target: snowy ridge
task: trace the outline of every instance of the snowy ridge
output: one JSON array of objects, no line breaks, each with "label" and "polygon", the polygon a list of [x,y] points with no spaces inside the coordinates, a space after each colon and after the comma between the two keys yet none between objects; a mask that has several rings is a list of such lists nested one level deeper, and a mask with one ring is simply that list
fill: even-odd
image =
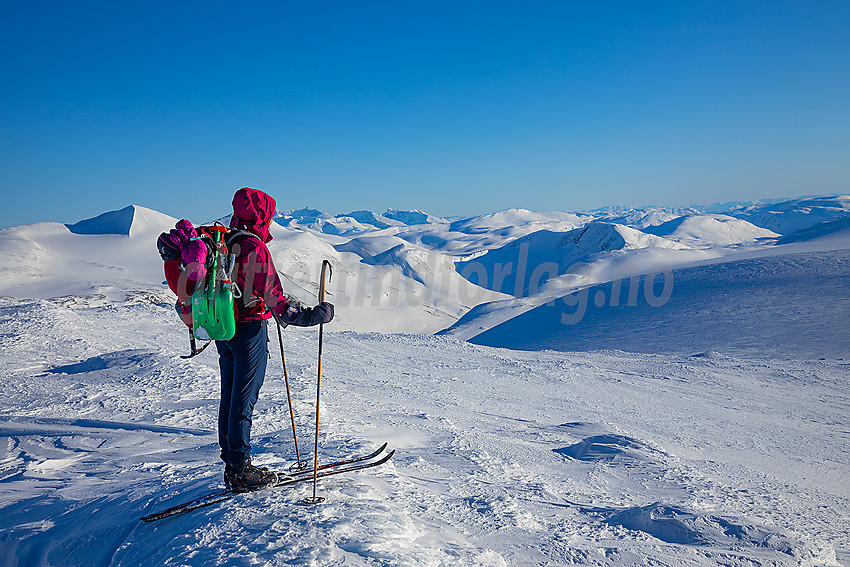
[{"label": "snowy ridge", "polygon": [[458,262],[458,270],[463,274],[469,274],[471,281],[488,288],[521,297],[538,294],[549,279],[565,275],[568,271],[575,275],[582,271],[576,264],[589,264],[604,257],[639,249],[657,248],[664,249],[684,249],[689,247],[660,237],[644,233],[626,226],[602,222],[593,222],[584,227],[567,232],[539,231],[515,240],[500,248],[492,250],[471,260]]},{"label": "snowy ridge", "polygon": [[510,209],[495,213],[452,222],[449,230],[469,234],[479,234],[485,232],[492,232],[496,230],[526,227],[530,225],[531,230],[538,228],[569,230],[581,226],[593,218],[588,215],[583,215],[571,213],[553,212],[535,212],[524,209]]},{"label": "snowy ridge", "polygon": [[401,223],[408,226],[414,225],[437,224],[444,223],[445,220],[428,214],[420,210],[410,210],[409,211],[388,209],[383,215],[384,218],[390,219]]},{"label": "snowy ridge", "polygon": [[633,209],[621,207],[607,207],[593,211],[598,220],[625,225],[642,230],[678,218],[701,214],[700,210],[693,208],[668,208],[652,207],[644,209]]},{"label": "snowy ridge", "polygon": [[799,231],[821,222],[838,220],[847,217],[850,212],[850,195],[814,197],[795,199],[773,203],[766,205],[758,205],[732,209],[728,214],[784,235]]},{"label": "snowy ridge", "polygon": [[[675,270],[654,277],[651,289],[648,277],[634,277],[583,288],[550,304],[543,304],[490,328],[470,340],[478,344],[535,350],[548,349],[576,351],[606,349],[661,353],[684,353],[712,350],[754,357],[793,358],[850,358],[850,342],[837,340],[835,334],[847,329],[846,314],[850,308],[847,282],[850,278],[850,249],[802,253],[744,259]],[[665,288],[669,285],[669,297],[664,299]]]},{"label": "snowy ridge", "polygon": [[[750,207],[747,214],[754,220],[767,219],[772,226],[797,227],[807,219],[815,224],[785,237],[776,232],[731,215],[691,213],[642,229],[607,223],[616,227],[616,234],[604,232],[606,223],[596,221],[586,225],[587,237],[578,229],[558,240],[557,235],[543,232],[513,241],[500,249],[492,250],[458,264],[459,270],[476,283],[492,288],[498,282],[498,288],[517,297],[487,306],[478,306],[441,333],[467,340],[505,323],[504,341],[494,343],[491,334],[487,344],[517,348],[509,329],[528,328],[508,321],[544,304],[559,301],[573,301],[572,292],[607,282],[619,287],[621,280],[701,264],[720,262],[749,255],[779,257],[790,254],[850,248],[850,232],[845,230],[850,211],[847,197],[839,197],[811,198],[774,203],[765,206],[764,217],[754,214],[762,209]],[[536,337],[549,348],[573,349],[572,334],[563,332],[561,325],[546,325],[545,328],[561,338],[544,337],[547,331],[523,332],[524,339]],[[616,214],[642,224],[646,217],[636,211],[617,208],[597,212],[613,218]],[[811,329],[823,337],[840,331],[842,324],[834,316],[827,319],[833,324]],[[829,310],[830,300],[814,299],[819,309]],[[800,273],[787,274],[792,287],[796,277],[808,278],[810,274]],[[794,248],[785,245],[805,242],[810,245]],[[838,219],[822,222],[817,221],[824,216]],[[525,278],[517,285],[517,274],[524,274]],[[682,296],[677,286],[672,293],[675,297]],[[804,204],[808,215],[802,218],[801,208]],[[649,235],[661,237],[654,241],[648,239]]]},{"label": "snowy ridge", "polygon": [[814,225],[800,230],[778,239],[777,244],[788,244],[798,242],[806,242],[816,240],[834,240],[846,238],[850,230],[850,218],[845,217],[834,220],[823,221]]},{"label": "snowy ridge", "polygon": [[370,211],[362,210],[345,214],[337,215],[337,218],[349,218],[353,219],[362,225],[369,225],[379,230],[393,226],[397,226],[401,223],[380,215],[378,215]]},{"label": "snowy ridge", "polygon": [[118,234],[129,235],[136,211],[136,207],[132,205],[118,211],[107,212],[90,219],[83,220],[73,224],[65,224],[69,231],[76,234],[88,234],[92,235],[101,234]]}]

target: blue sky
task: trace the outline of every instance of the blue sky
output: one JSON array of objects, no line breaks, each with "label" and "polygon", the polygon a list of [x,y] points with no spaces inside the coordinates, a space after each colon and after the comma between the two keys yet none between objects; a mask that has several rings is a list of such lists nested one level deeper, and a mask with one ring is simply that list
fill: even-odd
[{"label": "blue sky", "polygon": [[34,1],[0,3],[0,110],[0,186],[4,195],[0,227],[44,220],[72,222],[134,203],[180,217],[207,220],[227,213],[233,192],[241,186],[255,186],[276,196],[281,211],[308,206],[336,214],[355,210],[422,209],[437,215],[475,215],[517,206],[537,210],[579,210],[611,205],[686,205],[691,203],[850,192],[850,3],[843,1],[687,2],[439,2],[86,2]]}]

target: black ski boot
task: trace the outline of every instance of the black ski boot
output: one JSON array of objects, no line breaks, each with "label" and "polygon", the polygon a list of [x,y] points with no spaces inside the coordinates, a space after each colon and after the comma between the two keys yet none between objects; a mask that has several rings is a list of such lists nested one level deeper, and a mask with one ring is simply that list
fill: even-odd
[{"label": "black ski boot", "polygon": [[258,467],[251,464],[250,460],[246,460],[239,471],[226,465],[225,474],[225,483],[227,488],[236,492],[241,492],[265,488],[276,483],[278,479],[277,474],[265,467]]},{"label": "black ski boot", "polygon": [[230,465],[231,464],[225,463],[224,479],[224,483],[227,490],[233,490],[233,479],[237,476],[237,472],[235,468]]}]

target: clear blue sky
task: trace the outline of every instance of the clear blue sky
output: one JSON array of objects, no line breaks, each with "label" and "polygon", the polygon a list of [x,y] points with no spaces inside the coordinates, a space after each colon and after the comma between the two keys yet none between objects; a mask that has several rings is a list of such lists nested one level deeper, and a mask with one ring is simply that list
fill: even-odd
[{"label": "clear blue sky", "polygon": [[308,206],[336,214],[358,209],[417,208],[439,215],[473,215],[517,206],[538,210],[578,210],[610,205],[669,205],[850,191],[850,3],[845,0],[737,2],[481,1],[160,2],[3,0],[0,4],[0,187],[3,193],[0,227],[44,220],[72,222],[134,203],[180,217],[207,219],[227,213],[233,192],[241,186],[255,186],[276,196],[281,211]]}]

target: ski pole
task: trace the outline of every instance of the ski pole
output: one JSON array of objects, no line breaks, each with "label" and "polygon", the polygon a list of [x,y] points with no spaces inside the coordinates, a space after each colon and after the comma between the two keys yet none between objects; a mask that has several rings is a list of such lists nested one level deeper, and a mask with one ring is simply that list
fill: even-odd
[{"label": "ski pole", "polygon": [[282,363],[288,401],[290,412],[292,429],[294,441],[297,462],[288,469],[292,472],[305,470],[308,465],[306,461],[302,462],[300,455],[297,439],[296,428],[294,417],[294,412],[291,397],[287,368],[285,360],[284,348],[280,322],[277,327]]},{"label": "ski pole", "polygon": [[[313,476],[313,494],[312,498],[304,498],[304,504],[317,504],[322,502],[326,499],[317,496],[318,451],[319,441],[319,412],[320,400],[321,372],[323,333],[323,323],[320,323],[319,328],[318,362],[317,381],[316,416],[315,442]],[[326,269],[330,269],[331,266],[329,260],[324,260],[321,267],[319,289],[319,303],[324,302]],[[328,274],[328,280],[331,274]]]}]

